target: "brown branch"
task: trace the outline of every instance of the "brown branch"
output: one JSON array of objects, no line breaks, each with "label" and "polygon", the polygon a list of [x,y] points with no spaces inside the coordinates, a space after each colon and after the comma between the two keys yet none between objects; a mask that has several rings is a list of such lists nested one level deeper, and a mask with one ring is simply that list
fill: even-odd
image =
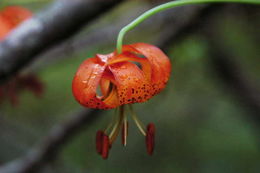
[{"label": "brown branch", "polygon": [[[232,95],[237,102],[247,111],[246,118],[251,120],[259,129],[260,119],[260,93],[256,82],[252,81],[250,77],[245,74],[243,69],[236,61],[236,59],[229,49],[222,44],[221,40],[219,40],[218,35],[215,30],[213,21],[215,16],[211,16],[209,21],[205,25],[201,27],[204,35],[208,42],[209,52],[210,59],[209,60],[211,67],[212,72],[215,73],[219,80],[223,82],[225,87]],[[223,14],[229,14],[230,12],[235,10],[238,13],[249,16],[245,13],[245,9],[250,8],[252,12],[259,9],[248,5],[243,6],[239,5],[235,5],[233,6],[228,6],[220,11]],[[250,21],[254,21],[252,17]]]},{"label": "brown branch", "polygon": [[[42,55],[32,69],[44,68],[44,66],[62,59],[71,57],[70,54],[76,52],[87,49],[90,44],[93,46],[116,43],[116,36],[121,28],[133,20],[134,17],[142,12],[151,8],[150,6],[146,7],[147,6],[141,7],[138,6],[138,9],[134,8],[121,17],[112,25],[99,28],[90,33],[84,35],[79,38],[70,40],[48,51]],[[157,27],[163,30],[159,33],[162,33],[159,38],[155,43],[160,47],[166,49],[167,46],[170,45],[166,40],[170,42],[178,37],[185,37],[186,33],[182,31],[188,28],[192,28],[195,22],[207,11],[213,10],[211,6],[203,5],[195,6],[184,7],[178,8],[174,10],[169,10],[163,13],[153,16],[153,20],[148,20],[143,23],[139,26],[139,30],[143,30],[152,27]]]},{"label": "brown branch", "polygon": [[49,48],[65,40],[74,34],[83,27],[83,26],[118,4],[124,0],[57,0],[47,9],[38,14],[31,19],[25,22],[8,36],[6,40],[0,43],[0,83],[2,83],[6,80],[12,75],[21,69],[33,60],[38,55],[42,53]]},{"label": "brown branch", "polygon": [[30,173],[37,172],[42,169],[45,164],[54,160],[64,145],[68,142],[77,134],[81,131],[83,127],[87,125],[92,123],[97,120],[101,112],[102,111],[96,110],[90,110],[86,109],[74,114],[72,114],[67,121],[58,125],[53,128],[43,142],[41,142],[39,146],[29,151],[27,155],[19,159],[13,161],[1,167],[0,168],[0,173]]},{"label": "brown branch", "polygon": [[[31,151],[23,158],[19,159],[0,167],[0,173],[25,173],[36,172],[40,170],[45,164],[55,159],[59,152],[66,143],[74,136],[78,133],[83,126],[93,122],[96,118],[99,112],[95,110],[89,112],[86,110],[81,112],[76,115],[73,115],[71,119],[63,124],[59,125],[53,129],[44,141],[40,146]],[[162,46],[162,48],[167,48],[170,42],[184,38],[187,36],[187,33],[195,32],[201,27],[200,22],[195,22],[199,19],[206,20],[210,13],[216,12],[207,7],[198,6],[196,7],[191,7],[195,9],[193,9],[185,20],[181,17],[177,17],[180,15],[176,15],[176,17],[171,17],[174,24],[170,25],[176,29],[168,30],[170,32],[165,32],[166,36],[161,38],[157,45]],[[180,12],[183,10],[181,8]]]},{"label": "brown branch", "polygon": [[[210,51],[211,63],[213,72],[225,83],[226,89],[230,91],[233,95],[235,99],[240,101],[249,114],[249,116],[258,127],[260,123],[260,97],[258,87],[247,79],[250,79],[244,74],[242,70],[233,59],[231,54],[229,54],[227,49],[223,48],[218,41],[219,40],[216,33],[212,33],[216,30],[213,27],[214,15],[218,13],[226,14],[230,13],[230,8],[240,9],[236,11],[248,11],[248,9],[254,10],[258,9],[254,7],[249,5],[214,5],[199,11],[199,13],[195,13],[193,20],[183,25],[177,25],[177,28],[173,25],[166,30],[159,39],[158,44],[162,49],[167,50],[173,43],[177,43],[181,40],[192,34],[197,33],[202,34],[209,43]],[[246,15],[250,18],[249,14]],[[177,29],[180,32],[176,32]]]},{"label": "brown branch", "polygon": [[[176,16],[177,20],[176,19],[171,22],[168,23],[168,27],[165,27],[165,29],[157,41],[157,45],[162,49],[166,51],[174,44],[178,43],[189,36],[190,34],[198,32],[198,30],[200,30],[202,24],[210,20],[210,16],[213,14],[219,13],[217,12],[225,6],[221,5],[217,4],[219,5],[205,5],[193,6],[189,7],[191,11],[185,11],[185,9],[179,9],[184,11]],[[179,15],[182,14],[186,14],[182,16]]]},{"label": "brown branch", "polygon": [[[92,123],[98,116],[97,115],[99,112],[95,110],[89,112],[86,110],[71,116],[72,118],[64,123],[60,125],[54,127],[44,141],[39,146],[34,149],[29,151],[27,155],[17,160],[15,160],[0,167],[0,173],[27,173],[36,172],[42,169],[43,166],[55,159],[55,158],[59,153],[63,146],[74,136],[82,129],[82,126]],[[199,13],[204,7],[198,6],[196,7],[192,7],[180,9],[174,12],[174,16],[166,20],[169,21],[173,21],[179,29],[175,30],[177,36],[183,26],[184,27],[194,20]],[[182,18],[179,14],[183,13],[183,10],[187,11],[187,12],[191,10],[193,12],[189,12],[184,23],[181,22]],[[178,27],[179,23],[182,25]],[[168,16],[170,15],[165,15]]]},{"label": "brown branch", "polygon": [[259,117],[260,109],[260,93],[256,86],[256,84],[253,84],[249,79],[243,72],[242,68],[234,61],[235,57],[231,58],[234,56],[224,49],[223,50],[222,46],[217,44],[210,39],[209,41],[210,49],[210,64],[212,67],[211,69],[214,71],[217,76],[219,80],[223,81],[230,94],[231,93],[235,96],[236,100],[241,102],[246,110],[251,113],[248,115],[253,119],[255,123],[259,124],[260,122],[260,115]]}]

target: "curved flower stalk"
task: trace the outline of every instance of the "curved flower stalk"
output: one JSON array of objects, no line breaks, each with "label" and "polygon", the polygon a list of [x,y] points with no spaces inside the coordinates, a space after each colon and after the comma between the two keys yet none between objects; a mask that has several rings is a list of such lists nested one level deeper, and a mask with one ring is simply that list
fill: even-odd
[{"label": "curved flower stalk", "polygon": [[188,5],[206,4],[223,3],[242,3],[249,4],[260,5],[260,1],[258,0],[178,0],[174,1],[171,1],[155,7],[147,11],[138,17],[130,23],[121,29],[118,35],[117,40],[117,49],[119,53],[122,51],[122,45],[124,36],[127,32],[131,30],[137,26],[142,22],[148,18],[162,11],[163,11],[176,7]]},{"label": "curved flower stalk", "polygon": [[[167,56],[158,48],[152,45],[144,43],[137,43],[129,45],[124,45],[122,53],[118,54],[116,51],[110,54],[104,55],[98,54],[94,57],[86,60],[81,64],[73,80],[72,89],[74,96],[79,103],[86,107],[100,109],[112,109],[120,106],[118,116],[105,131],[98,131],[96,136],[97,152],[102,155],[103,158],[107,158],[109,149],[121,129],[122,129],[122,141],[123,145],[126,145],[126,139],[128,132],[128,124],[124,105],[129,104],[144,102],[160,92],[164,89],[169,78],[171,69],[171,65]],[[149,124],[146,131],[144,126],[137,117],[131,107],[130,110],[131,114],[139,129],[146,137],[148,155],[153,153],[155,128],[153,124]]]},{"label": "curved flower stalk", "polygon": [[[5,100],[9,100],[12,104],[13,105],[17,105],[18,101],[18,94],[24,90],[29,90],[35,94],[37,96],[41,96],[43,92],[43,84],[35,74],[31,73],[30,74],[16,75],[13,79],[9,81],[5,84],[4,85],[0,85],[0,103],[1,103]],[[12,30],[17,27],[20,23],[29,18],[33,15],[32,14],[29,10],[19,6],[8,6],[3,9],[0,13],[0,41],[4,39],[10,32]]]}]

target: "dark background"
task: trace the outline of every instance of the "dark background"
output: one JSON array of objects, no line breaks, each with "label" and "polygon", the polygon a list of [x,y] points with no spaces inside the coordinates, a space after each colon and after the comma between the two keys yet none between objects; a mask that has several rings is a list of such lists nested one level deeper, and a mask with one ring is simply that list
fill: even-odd
[{"label": "dark background", "polygon": [[[144,138],[131,120],[127,147],[122,147],[119,140],[113,145],[108,160],[103,160],[95,151],[95,134],[97,130],[105,128],[113,114],[113,110],[104,111],[97,115],[93,114],[95,120],[88,123],[83,124],[81,130],[75,132],[69,140],[63,143],[56,150],[55,157],[46,159],[36,172],[49,173],[81,173],[86,172],[101,173],[105,172],[118,173],[148,172],[153,173],[164,172],[187,173],[193,172],[204,173],[256,173],[260,171],[260,144],[259,91],[259,23],[260,13],[259,6],[230,4],[219,4],[215,5],[191,6],[172,9],[155,15],[127,34],[123,43],[144,42],[156,45],[163,49],[170,58],[172,63],[172,73],[168,85],[162,93],[145,103],[134,105],[136,112],[144,123],[154,122],[156,126],[156,146],[154,154],[151,158],[146,153]],[[74,99],[71,90],[71,83],[74,74],[81,62],[85,59],[93,56],[97,53],[104,54],[112,52],[115,48],[117,34],[121,27],[128,23],[148,9],[152,8],[159,2],[139,1],[125,1],[100,17],[95,19],[74,36],[60,45],[38,57],[20,73],[26,73],[33,70],[44,83],[45,89],[43,96],[39,98],[27,91],[20,94],[18,106],[12,106],[9,102],[5,102],[0,105],[0,169],[18,158],[23,158],[33,149],[45,144],[41,141],[49,140],[48,136],[54,132],[56,127],[77,116],[77,111],[83,109]],[[12,0],[13,3],[27,7],[36,13],[47,8],[52,1]]]}]

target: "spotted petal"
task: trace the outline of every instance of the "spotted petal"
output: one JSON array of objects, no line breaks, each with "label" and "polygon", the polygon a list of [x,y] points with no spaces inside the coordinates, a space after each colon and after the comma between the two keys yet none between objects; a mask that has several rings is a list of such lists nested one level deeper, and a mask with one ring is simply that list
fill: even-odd
[{"label": "spotted petal", "polygon": [[143,72],[138,66],[133,63],[125,61],[125,62],[116,63],[109,66],[110,69],[114,76],[116,82],[119,99],[120,105],[125,104],[140,102],[143,102],[149,99],[152,96],[149,94],[150,90],[150,85],[145,76]]},{"label": "spotted petal", "polygon": [[73,80],[72,87],[73,92],[74,96],[78,101],[81,104],[87,107],[92,108],[106,109],[111,108],[117,107],[118,105],[117,93],[114,91],[110,92],[106,99],[102,97],[97,95],[97,90],[106,67],[105,64],[100,63],[96,56],[95,58],[90,58],[84,61],[79,68]]},{"label": "spotted petal", "polygon": [[152,85],[154,94],[155,94],[159,93],[163,88],[164,90],[167,81],[168,81],[170,74],[171,69],[171,65],[168,57],[158,48],[152,45],[144,43],[136,43],[134,44],[128,45],[124,45],[123,48],[123,52],[130,52],[143,55],[144,56],[148,59],[151,64],[152,71],[151,78]]}]

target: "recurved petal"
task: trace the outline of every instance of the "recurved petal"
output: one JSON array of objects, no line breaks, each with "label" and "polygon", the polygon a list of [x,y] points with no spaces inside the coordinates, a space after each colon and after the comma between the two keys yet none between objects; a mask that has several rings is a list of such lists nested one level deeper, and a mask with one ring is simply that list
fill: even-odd
[{"label": "recurved petal", "polygon": [[125,104],[140,102],[143,102],[147,100],[152,97],[150,93],[150,84],[147,80],[143,72],[138,66],[133,63],[129,62],[119,62],[121,63],[117,63],[110,65],[109,64],[109,68],[113,74],[115,79],[117,88],[120,105]]},{"label": "recurved petal", "polygon": [[149,61],[151,63],[152,71],[151,79],[152,81],[152,87],[154,94],[155,94],[161,91],[165,86],[169,78],[171,69],[171,65],[168,57],[158,48],[152,45],[144,43],[134,43],[136,44],[127,45],[123,46],[123,52],[132,52],[138,54],[144,55]]},{"label": "recurved petal", "polygon": [[140,63],[142,70],[144,73],[148,81],[152,80],[151,79],[151,73],[152,73],[151,69],[151,65],[149,61],[145,58],[138,57],[138,56],[132,53],[128,52],[123,52],[123,53],[116,55],[113,57],[109,59],[108,64],[112,64],[120,62],[124,62],[124,61]]},{"label": "recurved petal", "polygon": [[102,76],[106,66],[103,64],[98,63],[99,61],[96,57],[94,58],[90,58],[84,61],[80,66],[73,80],[72,87],[73,94],[77,101],[81,104],[85,106],[90,108],[107,109],[116,107],[119,105],[115,105],[115,100],[114,98],[110,96],[111,97],[107,96],[113,101],[108,101],[109,105],[102,101],[102,97],[98,97],[96,93],[98,87]]}]

